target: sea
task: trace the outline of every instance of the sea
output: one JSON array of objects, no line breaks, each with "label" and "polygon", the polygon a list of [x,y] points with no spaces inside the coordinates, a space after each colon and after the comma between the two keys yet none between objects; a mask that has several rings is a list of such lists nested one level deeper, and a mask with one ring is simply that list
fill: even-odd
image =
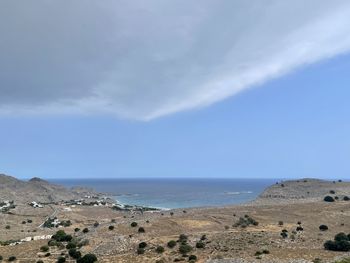
[{"label": "sea", "polygon": [[107,193],[115,198],[119,203],[133,205],[152,207],[163,209],[185,208],[196,207],[211,207],[245,203],[253,200],[267,187],[279,181],[275,179],[217,179],[189,178],[185,179],[173,178],[126,179],[50,179],[51,182],[69,187],[78,186],[90,187],[99,192]]}]

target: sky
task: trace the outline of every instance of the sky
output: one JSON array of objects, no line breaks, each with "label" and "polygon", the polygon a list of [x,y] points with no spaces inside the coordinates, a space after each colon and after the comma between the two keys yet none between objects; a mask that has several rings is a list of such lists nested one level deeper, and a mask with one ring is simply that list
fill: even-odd
[{"label": "sky", "polygon": [[85,1],[14,0],[0,2],[0,172],[20,177],[66,178],[153,177],[296,178],[309,177],[350,179],[350,106],[348,102],[350,97],[350,1],[257,1],[221,1],[203,0],[199,6],[197,1],[186,0],[172,1],[90,1],[88,6]]}]

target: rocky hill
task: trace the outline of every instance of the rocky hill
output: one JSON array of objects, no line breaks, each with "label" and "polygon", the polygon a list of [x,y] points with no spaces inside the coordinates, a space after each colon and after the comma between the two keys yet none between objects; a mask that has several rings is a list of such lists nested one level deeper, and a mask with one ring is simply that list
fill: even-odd
[{"label": "rocky hill", "polygon": [[26,203],[34,201],[43,203],[54,202],[65,200],[77,199],[81,198],[84,194],[91,193],[91,190],[86,189],[86,192],[80,187],[78,192],[73,189],[68,189],[62,186],[53,184],[39,178],[33,178],[28,181],[19,180],[11,176],[0,174],[0,200],[13,200],[19,203]]},{"label": "rocky hill", "polygon": [[313,201],[317,201],[322,200],[327,195],[340,198],[341,199],[345,196],[350,196],[350,182],[334,181],[330,181],[315,179],[301,179],[299,180],[295,180],[285,181],[279,182],[267,188],[258,198],[255,202],[269,202],[273,203],[284,202],[289,202],[293,201],[295,202],[306,201],[304,202]]}]

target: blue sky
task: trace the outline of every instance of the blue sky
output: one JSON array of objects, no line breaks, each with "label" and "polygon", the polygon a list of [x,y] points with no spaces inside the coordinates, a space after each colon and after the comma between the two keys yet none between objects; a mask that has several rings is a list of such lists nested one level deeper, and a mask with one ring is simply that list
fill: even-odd
[{"label": "blue sky", "polygon": [[50,178],[83,177],[254,177],[298,178],[302,177],[349,178],[350,172],[349,158],[350,154],[350,106],[349,101],[350,55],[345,55],[300,69],[292,73],[203,109],[180,113],[146,122],[119,119],[112,116],[8,117],[1,118],[0,140],[1,144],[0,168],[4,172],[22,177],[40,176]]},{"label": "blue sky", "polygon": [[285,178],[314,177],[347,179],[350,175],[350,122],[349,90],[350,78],[350,2],[346,0],[325,1],[281,0],[260,1],[202,0],[200,8],[195,0],[164,1],[160,0],[136,1],[119,0],[91,1],[88,6],[82,1],[13,0],[0,2],[0,134],[0,172],[24,178],[36,176],[47,178],[106,177],[264,177]]}]

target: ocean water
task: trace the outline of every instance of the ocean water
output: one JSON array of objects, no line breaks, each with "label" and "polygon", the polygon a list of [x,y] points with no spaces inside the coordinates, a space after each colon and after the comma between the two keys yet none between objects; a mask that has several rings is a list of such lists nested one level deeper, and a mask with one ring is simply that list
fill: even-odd
[{"label": "ocean water", "polygon": [[176,208],[219,206],[244,203],[253,200],[267,187],[279,180],[273,179],[55,179],[50,181],[67,187],[78,186],[82,186],[94,188],[98,192],[108,193],[121,203],[126,204],[155,207],[167,209]]}]

